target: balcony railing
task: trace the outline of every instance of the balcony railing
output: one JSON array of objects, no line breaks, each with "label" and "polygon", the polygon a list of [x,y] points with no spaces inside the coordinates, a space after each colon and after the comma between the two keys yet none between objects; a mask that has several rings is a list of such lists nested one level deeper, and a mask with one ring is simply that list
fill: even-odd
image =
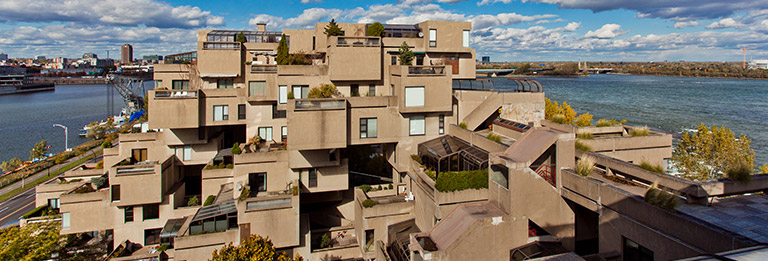
[{"label": "balcony railing", "polygon": [[197,92],[193,90],[156,90],[155,97],[158,98],[192,98],[197,97]]},{"label": "balcony railing", "polygon": [[118,175],[119,174],[127,174],[147,172],[153,172],[155,169],[155,165],[159,164],[159,162],[155,161],[143,161],[145,162],[141,162],[131,165],[118,166],[116,169]]},{"label": "balcony railing", "polygon": [[203,45],[203,49],[218,49],[235,50],[239,50],[241,47],[241,43],[237,42],[204,42]]},{"label": "balcony railing", "polygon": [[543,178],[549,183],[553,186],[556,186],[556,176],[555,165],[553,164],[542,164],[536,168],[535,173],[537,174]]},{"label": "balcony railing", "polygon": [[346,101],[342,99],[340,100],[296,100],[295,109],[300,110],[306,110],[327,109],[340,109],[346,107]]},{"label": "balcony railing", "polygon": [[408,69],[408,75],[410,76],[414,75],[419,76],[445,75],[445,66],[409,66]]},{"label": "balcony railing", "polygon": [[277,65],[252,65],[251,69],[251,73],[276,73],[277,71]]},{"label": "balcony railing", "polygon": [[380,47],[380,38],[376,37],[339,37],[336,46],[339,47]]}]

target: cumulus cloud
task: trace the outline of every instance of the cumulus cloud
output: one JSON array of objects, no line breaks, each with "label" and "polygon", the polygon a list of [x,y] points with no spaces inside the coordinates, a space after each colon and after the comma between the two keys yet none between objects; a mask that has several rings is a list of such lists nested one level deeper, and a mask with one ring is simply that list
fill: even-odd
[{"label": "cumulus cloud", "polygon": [[508,25],[539,20],[546,21],[541,19],[548,19],[557,17],[557,15],[549,14],[529,16],[522,15],[515,13],[502,13],[494,15],[478,15],[472,18],[473,28],[477,30],[483,30],[491,27]]},{"label": "cumulus cloud", "polygon": [[697,21],[679,21],[674,24],[674,28],[680,29],[688,27],[698,26],[702,24],[701,23]]},{"label": "cumulus cloud", "polygon": [[[631,0],[520,0],[523,2],[534,2],[554,4],[561,8],[570,9],[587,9],[597,12],[622,9],[637,11],[639,17],[644,17],[670,19],[678,21],[684,21],[704,19],[714,19],[728,17],[735,13],[746,12],[752,10],[759,10],[768,9],[768,1],[744,0],[731,0],[727,1],[717,0],[677,0],[673,1],[665,0],[647,0],[643,1]],[[480,3],[486,3],[491,1],[495,2],[499,1],[507,3],[510,1],[502,0],[484,0]]]},{"label": "cumulus cloud", "polygon": [[281,28],[285,27],[288,28],[293,27],[306,28],[314,26],[317,22],[347,17],[351,14],[342,15],[342,10],[338,9],[312,8],[304,10],[301,14],[296,17],[286,19],[279,17],[263,14],[257,15],[249,20],[249,25],[254,26],[259,23],[266,23],[269,28]]},{"label": "cumulus cloud", "polygon": [[305,4],[314,2],[315,3],[319,3],[323,1],[321,0],[301,0],[301,3]]},{"label": "cumulus cloud", "polygon": [[511,2],[511,0],[483,0],[477,3],[478,6],[487,5],[489,4],[501,2],[502,3],[507,4]]},{"label": "cumulus cloud", "polygon": [[715,22],[705,27],[708,29],[714,29],[731,28],[740,27],[745,25],[739,22],[738,22],[732,18],[726,18],[719,21]]},{"label": "cumulus cloud", "polygon": [[149,27],[170,28],[174,27],[187,28],[224,25],[223,17],[211,15],[210,11],[203,11],[198,7],[185,5],[181,6],[173,6],[167,3],[153,0],[85,0],[75,1],[41,0],[39,1],[4,1],[0,6],[0,21],[11,22],[73,22],[83,24],[105,24],[127,26],[145,25]]},{"label": "cumulus cloud", "polygon": [[584,36],[588,38],[598,38],[602,39],[613,38],[620,36],[626,33],[626,32],[621,31],[621,25],[615,24],[605,24],[599,29],[595,31],[588,31]]}]

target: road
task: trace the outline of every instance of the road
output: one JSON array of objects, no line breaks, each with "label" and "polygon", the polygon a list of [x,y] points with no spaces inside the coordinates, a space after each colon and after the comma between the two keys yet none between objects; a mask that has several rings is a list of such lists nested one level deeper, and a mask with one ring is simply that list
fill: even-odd
[{"label": "road", "polygon": [[21,216],[27,213],[35,208],[35,191],[34,187],[31,188],[12,198],[1,203],[0,204],[0,228],[2,228],[13,224],[17,224]]}]

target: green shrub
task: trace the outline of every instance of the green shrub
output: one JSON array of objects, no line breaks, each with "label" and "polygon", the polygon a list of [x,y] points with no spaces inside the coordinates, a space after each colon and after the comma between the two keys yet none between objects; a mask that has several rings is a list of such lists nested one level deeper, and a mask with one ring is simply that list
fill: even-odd
[{"label": "green shrub", "polygon": [[646,161],[641,161],[640,165],[638,166],[646,170],[650,171],[664,174],[666,173],[661,165],[654,165]]},{"label": "green shrub", "polygon": [[91,183],[98,188],[103,188],[107,183],[107,178],[105,177],[94,177],[96,178],[91,178]]},{"label": "green shrub", "polygon": [[626,123],[626,120],[623,120],[620,122],[613,119],[600,119],[596,122],[595,126],[598,127],[605,127],[617,125],[622,125]]},{"label": "green shrub", "polygon": [[590,157],[585,157],[578,160],[576,166],[576,170],[579,175],[586,177],[590,175],[594,169],[595,165],[594,160]]},{"label": "green shrub", "polygon": [[464,122],[460,122],[458,126],[463,129],[467,129],[467,124]]},{"label": "green shrub", "polygon": [[241,193],[238,199],[240,200],[238,201],[242,201],[248,198],[250,193],[249,189],[246,186],[241,192]]},{"label": "green shrub", "polygon": [[323,233],[323,236],[322,234],[321,238],[320,248],[327,248],[331,246],[332,244],[331,237],[330,239],[329,233]]},{"label": "green shrub", "polygon": [[552,116],[551,121],[560,124],[566,124],[566,120],[565,116],[561,114],[557,114]]},{"label": "green shrub", "polygon": [[242,151],[240,147],[240,143],[239,142],[235,142],[232,147],[231,150],[231,152],[236,155],[237,155],[241,154]]},{"label": "green shrub", "polygon": [[371,191],[372,187],[370,185],[366,184],[360,186],[359,187],[362,191],[366,193],[370,191]]},{"label": "green shrub", "polygon": [[640,127],[632,128],[629,133],[632,136],[648,136],[650,132],[649,128],[646,126],[642,127]]},{"label": "green shrub", "polygon": [[388,184],[388,188],[391,189],[393,189],[393,185],[392,184]]},{"label": "green shrub", "polygon": [[500,135],[495,134],[491,132],[487,134],[487,137],[488,139],[498,143],[501,143],[502,141],[502,139]]},{"label": "green shrub", "polygon": [[102,148],[112,148],[113,145],[112,145],[111,141],[107,140],[105,141],[101,144]]},{"label": "green shrub", "polygon": [[411,156],[412,159],[421,165],[423,165],[423,163],[422,158],[417,155],[413,154]]},{"label": "green shrub", "polygon": [[764,164],[765,165],[761,165],[759,168],[761,172],[761,174],[768,174],[768,164]]},{"label": "green shrub", "polygon": [[451,172],[441,172],[437,177],[435,187],[438,191],[443,192],[459,191],[467,189],[477,189],[488,188],[488,172],[486,168],[482,170]]},{"label": "green shrub", "polygon": [[376,205],[376,202],[370,199],[367,199],[363,201],[362,204],[365,208],[370,208]]},{"label": "green shrub", "polygon": [[377,190],[382,190],[382,186],[380,185],[378,185]]},{"label": "green shrub", "polygon": [[587,152],[592,151],[592,148],[584,143],[581,142],[577,140],[575,143],[575,147],[578,151],[579,150]]},{"label": "green shrub", "polygon": [[96,166],[97,169],[103,169],[103,160],[102,160],[98,162]]},{"label": "green shrub", "polygon": [[187,206],[196,206],[200,204],[200,201],[198,197],[196,196],[194,196],[190,198],[187,203]]},{"label": "green shrub", "polygon": [[592,133],[587,132],[583,132],[581,133],[577,133],[576,136],[579,139],[583,139],[590,140],[594,139],[594,137]]},{"label": "green shrub", "polygon": [[659,189],[657,184],[655,183],[651,186],[650,186],[645,195],[644,200],[648,203],[652,204],[670,211],[674,211],[679,203],[679,199],[675,194]]},{"label": "green shrub", "polygon": [[217,196],[211,195],[207,197],[203,205],[203,206],[207,206],[211,205],[215,201],[216,197]]},{"label": "green shrub", "polygon": [[233,169],[234,165],[232,164],[226,164],[226,166],[225,167],[229,169]]},{"label": "green shrub", "polygon": [[168,249],[171,246],[168,244],[163,244],[159,245],[156,249],[157,252],[162,252]]},{"label": "green shrub", "polygon": [[436,180],[436,175],[435,171],[429,170],[428,169],[424,171],[426,175],[432,179],[432,180]]},{"label": "green shrub", "polygon": [[48,205],[43,205],[38,207],[37,207],[31,211],[23,215],[22,218],[26,219],[31,217],[35,217],[42,216],[48,207]]},{"label": "green shrub", "polygon": [[294,92],[288,92],[287,97],[289,99],[295,99],[295,97],[293,93]]},{"label": "green shrub", "polygon": [[730,169],[726,170],[726,177],[731,180],[740,182],[745,183],[750,181],[752,177],[753,169],[748,166],[745,164],[739,164],[739,165]]}]

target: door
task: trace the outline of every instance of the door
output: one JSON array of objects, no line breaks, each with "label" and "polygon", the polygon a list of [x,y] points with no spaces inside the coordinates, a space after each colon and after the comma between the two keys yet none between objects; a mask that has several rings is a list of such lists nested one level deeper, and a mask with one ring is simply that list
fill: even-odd
[{"label": "door", "polygon": [[459,74],[459,62],[458,57],[452,56],[454,57],[451,57],[445,58],[445,64],[447,65],[451,65],[452,67],[452,74]]}]

